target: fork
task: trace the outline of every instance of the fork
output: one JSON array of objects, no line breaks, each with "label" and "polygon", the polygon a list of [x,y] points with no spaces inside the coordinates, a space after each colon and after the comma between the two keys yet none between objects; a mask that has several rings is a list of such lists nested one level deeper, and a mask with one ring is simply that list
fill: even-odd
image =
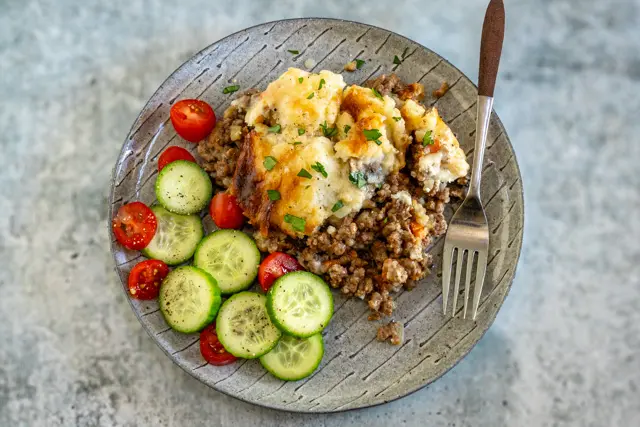
[{"label": "fork", "polygon": [[489,233],[487,219],[481,200],[480,188],[484,154],[490,118],[492,110],[494,89],[503,42],[505,18],[503,0],[491,0],[488,5],[482,29],[480,52],[475,149],[470,184],[466,198],[452,217],[445,239],[443,257],[442,291],[443,313],[447,315],[447,305],[450,287],[453,253],[457,253],[456,268],[452,306],[452,317],[456,316],[457,299],[460,291],[460,283],[464,258],[466,253],[466,267],[463,318],[466,318],[474,259],[477,258],[472,311],[472,319],[476,320],[486,270],[489,245]]}]

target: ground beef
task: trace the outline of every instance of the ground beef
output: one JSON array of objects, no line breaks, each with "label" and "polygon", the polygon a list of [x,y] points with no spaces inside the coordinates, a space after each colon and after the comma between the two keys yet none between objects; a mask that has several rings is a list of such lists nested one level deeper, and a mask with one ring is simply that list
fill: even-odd
[{"label": "ground beef", "polygon": [[443,81],[440,88],[432,92],[432,96],[437,99],[440,98],[446,94],[446,93],[449,89],[449,84],[445,81]]},{"label": "ground beef", "polygon": [[403,324],[396,322],[391,322],[387,324],[379,327],[377,333],[376,337],[378,341],[389,341],[393,345],[399,345],[403,342],[404,329]]},{"label": "ground beef", "polygon": [[424,99],[424,86],[419,83],[406,84],[401,81],[396,74],[391,74],[389,75],[381,75],[375,79],[366,81],[362,86],[373,88],[375,89],[383,95],[393,95],[403,101],[410,99],[417,101]]}]

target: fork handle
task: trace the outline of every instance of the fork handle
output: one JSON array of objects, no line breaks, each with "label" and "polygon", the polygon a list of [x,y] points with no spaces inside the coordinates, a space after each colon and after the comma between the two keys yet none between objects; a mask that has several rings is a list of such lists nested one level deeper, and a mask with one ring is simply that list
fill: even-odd
[{"label": "fork handle", "polygon": [[487,8],[482,30],[479,67],[479,75],[475,145],[471,179],[468,195],[480,199],[480,186],[484,155],[489,124],[493,103],[493,96],[504,36],[505,17],[503,0],[491,0]]}]

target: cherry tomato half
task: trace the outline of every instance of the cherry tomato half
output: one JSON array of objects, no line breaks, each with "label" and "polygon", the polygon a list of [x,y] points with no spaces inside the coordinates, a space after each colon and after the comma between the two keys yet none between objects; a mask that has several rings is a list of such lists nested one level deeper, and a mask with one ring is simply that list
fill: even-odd
[{"label": "cherry tomato half", "polygon": [[203,357],[207,362],[213,365],[220,366],[226,365],[235,362],[238,358],[226,351],[226,350],[220,342],[217,335],[215,323],[209,325],[200,332],[200,350]]},{"label": "cherry tomato half", "polygon": [[134,250],[139,250],[145,248],[153,238],[155,234],[157,226],[157,220],[154,213],[144,203],[138,202],[133,202],[121,206],[112,222],[112,227],[116,238],[124,247]]},{"label": "cherry tomato half", "polygon": [[158,171],[162,170],[166,165],[172,162],[179,160],[183,160],[190,161],[195,163],[196,161],[194,157],[185,149],[181,147],[175,146],[170,146],[161,154],[158,160]]},{"label": "cherry tomato half", "polygon": [[280,252],[274,252],[267,256],[262,262],[259,267],[258,278],[261,287],[265,292],[269,290],[275,280],[287,273],[304,269],[293,256]]},{"label": "cherry tomato half", "polygon": [[205,138],[211,131],[214,127],[216,122],[216,117],[214,112],[210,105],[203,101],[194,99],[186,99],[177,102],[171,107],[170,114],[171,121],[177,133],[186,140],[192,142],[197,142]]},{"label": "cherry tomato half", "polygon": [[220,192],[215,195],[210,203],[209,212],[217,227],[224,229],[238,229],[242,227],[245,219],[242,210],[234,196],[224,192]]},{"label": "cherry tomato half", "polygon": [[148,300],[156,298],[159,293],[160,285],[169,272],[169,267],[164,262],[157,260],[145,260],[135,265],[129,274],[128,283],[129,292],[132,297],[143,300]]}]

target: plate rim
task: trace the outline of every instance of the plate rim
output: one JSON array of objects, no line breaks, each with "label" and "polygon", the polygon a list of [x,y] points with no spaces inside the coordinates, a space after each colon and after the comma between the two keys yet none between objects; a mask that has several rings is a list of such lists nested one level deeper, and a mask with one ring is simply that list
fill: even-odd
[{"label": "plate rim", "polygon": [[[249,404],[274,410],[290,413],[313,414],[331,414],[358,410],[380,406],[409,396],[423,389],[444,376],[460,363],[476,347],[493,324],[505,301],[510,292],[516,276],[524,239],[525,211],[524,187],[520,168],[515,150],[508,134],[494,107],[492,115],[508,146],[514,154],[512,159],[519,179],[517,185],[522,207],[522,229],[516,246],[517,254],[514,261],[514,266],[504,294],[500,300],[500,306],[494,315],[490,317],[477,340],[449,367],[423,384],[389,399],[356,407],[313,411],[296,409],[273,405],[266,402],[250,400],[215,387],[202,379],[198,373],[184,367],[163,347],[149,328],[142,320],[139,313],[125,289],[126,285],[117,270],[118,262],[115,256],[115,247],[116,241],[111,238],[109,247],[114,264],[113,269],[117,276],[128,303],[140,324],[150,338],[173,363],[190,376],[215,391]],[[345,19],[324,17],[302,17],[298,18],[289,18],[263,22],[238,30],[214,41],[192,55],[168,75],[148,99],[134,120],[127,134],[114,164],[109,184],[108,213],[106,222],[108,235],[112,235],[112,223],[116,176],[118,161],[122,156],[130,136],[150,103],[172,78],[197,56],[224,40],[255,29],[262,26],[275,25],[282,22],[293,22],[318,21],[348,23],[356,24],[383,31],[411,42],[428,52],[435,55],[461,75],[462,79],[473,86],[477,90],[477,85],[464,73],[447,59],[438,53],[409,37],[391,30],[363,22]]]}]

